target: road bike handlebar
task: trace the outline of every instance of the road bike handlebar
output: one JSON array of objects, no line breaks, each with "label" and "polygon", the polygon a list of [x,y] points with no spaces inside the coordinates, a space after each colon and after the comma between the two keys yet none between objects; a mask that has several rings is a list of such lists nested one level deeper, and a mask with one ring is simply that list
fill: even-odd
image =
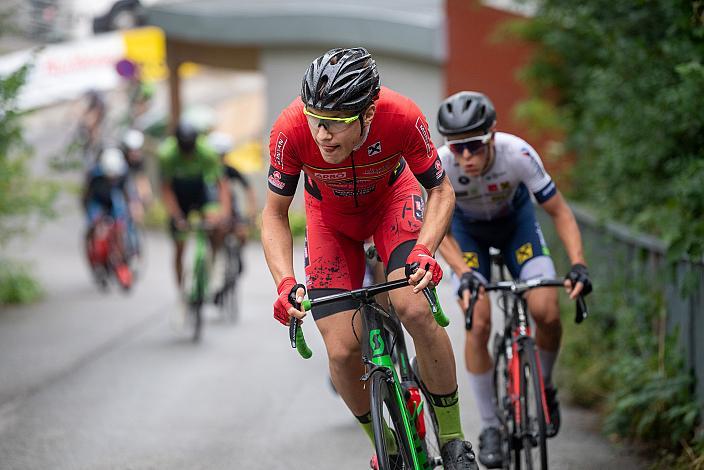
[{"label": "road bike handlebar", "polygon": [[[520,295],[532,289],[540,287],[564,287],[564,280],[558,279],[532,279],[525,281],[501,281],[484,285],[483,287],[486,292],[495,291],[500,291],[511,292],[515,294]],[[473,311],[479,296],[479,291],[470,289],[471,295],[469,306],[465,312],[465,327],[467,331],[471,331],[473,324]],[[576,305],[575,323],[580,324],[588,315],[588,309],[584,298],[581,294],[575,299]]]},{"label": "road bike handlebar", "polygon": [[[343,300],[353,299],[361,302],[370,300],[376,295],[396,289],[409,286],[408,278],[406,278],[345,292],[330,295],[311,300],[306,299],[299,304],[295,302],[295,298],[291,303],[299,310],[309,311],[315,306],[319,306]],[[289,337],[292,348],[297,349],[299,353],[303,358],[307,359],[311,357],[312,353],[305,340],[302,329],[297,318],[291,316],[289,327]],[[449,320],[442,309],[435,288],[429,288],[427,287],[423,289],[423,293],[429,304],[435,321],[442,327],[449,325]]]}]

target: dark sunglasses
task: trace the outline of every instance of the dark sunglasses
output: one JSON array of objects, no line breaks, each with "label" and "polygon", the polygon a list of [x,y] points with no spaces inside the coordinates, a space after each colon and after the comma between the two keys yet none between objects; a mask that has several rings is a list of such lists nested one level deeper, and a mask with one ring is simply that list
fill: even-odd
[{"label": "dark sunglasses", "polygon": [[452,152],[461,155],[463,154],[465,149],[469,151],[470,154],[480,153],[490,141],[493,133],[489,133],[484,135],[457,140],[448,140],[446,143]]}]

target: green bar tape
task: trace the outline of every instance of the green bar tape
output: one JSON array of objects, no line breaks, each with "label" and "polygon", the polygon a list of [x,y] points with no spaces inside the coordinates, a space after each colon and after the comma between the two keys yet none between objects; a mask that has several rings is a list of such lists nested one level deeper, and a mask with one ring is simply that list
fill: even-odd
[{"label": "green bar tape", "polygon": [[304,359],[308,359],[312,356],[312,352],[306,343],[303,332],[301,327],[299,326],[296,331],[296,348],[299,353]]},{"label": "green bar tape", "polygon": [[437,295],[436,288],[433,288],[432,290],[435,301],[435,307],[431,308],[433,313],[433,316],[436,322],[442,327],[447,327],[450,322],[448,318],[444,313],[439,300],[439,296]]}]

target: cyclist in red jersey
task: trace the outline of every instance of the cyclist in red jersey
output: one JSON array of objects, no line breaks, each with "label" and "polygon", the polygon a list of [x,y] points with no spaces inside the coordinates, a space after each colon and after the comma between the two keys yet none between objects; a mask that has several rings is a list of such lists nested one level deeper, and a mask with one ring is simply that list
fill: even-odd
[{"label": "cyclist in red jersey", "polygon": [[[448,334],[435,323],[421,290],[440,281],[443,272],[433,256],[448,226],[454,204],[454,195],[431,140],[427,122],[413,101],[380,85],[375,61],[364,48],[331,50],[314,60],[304,75],[301,94],[280,114],[271,131],[270,148],[269,190],[262,216],[262,240],[268,266],[277,285],[278,297],[274,305],[274,317],[287,325],[291,316],[303,318],[306,314],[294,308],[287,298],[293,293],[299,301],[305,294],[304,286],[295,280],[288,212],[302,170],[304,178],[307,225],[305,255],[306,287],[311,298],[361,287],[365,268],[363,241],[372,236],[389,280],[404,278],[406,264],[419,263],[420,267],[410,278],[410,287],[390,292],[390,296],[400,319],[414,340],[422,379],[431,393],[439,424],[445,470],[477,468],[470,443],[464,441],[460,420],[455,363]],[[368,436],[372,437],[369,396],[359,378],[364,372],[359,344],[350,325],[357,305],[338,303],[311,311],[326,346],[331,377],[337,390]],[[425,202],[418,181],[425,187],[429,197]],[[354,320],[357,332],[362,327],[358,315]]]}]

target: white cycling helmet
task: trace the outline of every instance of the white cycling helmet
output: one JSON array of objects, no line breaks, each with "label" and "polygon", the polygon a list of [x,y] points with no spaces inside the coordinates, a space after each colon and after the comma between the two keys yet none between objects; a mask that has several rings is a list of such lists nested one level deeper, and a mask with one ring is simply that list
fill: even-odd
[{"label": "white cycling helmet", "polygon": [[216,121],[216,116],[215,112],[211,107],[199,105],[190,107],[182,114],[182,120],[194,127],[199,134],[205,134],[211,131],[215,125]]},{"label": "white cycling helmet", "polygon": [[100,155],[99,162],[101,172],[106,176],[110,178],[118,177],[124,175],[127,170],[127,164],[121,150],[113,147],[110,147],[103,150]]},{"label": "white cycling helmet", "polygon": [[223,132],[214,131],[209,134],[207,138],[209,144],[219,155],[223,156],[227,154],[232,150],[234,145],[232,137],[228,134]]},{"label": "white cycling helmet", "polygon": [[144,137],[143,133],[137,130],[133,129],[128,129],[125,133],[122,139],[122,143],[125,148],[129,150],[138,150],[142,148],[144,144]]}]

